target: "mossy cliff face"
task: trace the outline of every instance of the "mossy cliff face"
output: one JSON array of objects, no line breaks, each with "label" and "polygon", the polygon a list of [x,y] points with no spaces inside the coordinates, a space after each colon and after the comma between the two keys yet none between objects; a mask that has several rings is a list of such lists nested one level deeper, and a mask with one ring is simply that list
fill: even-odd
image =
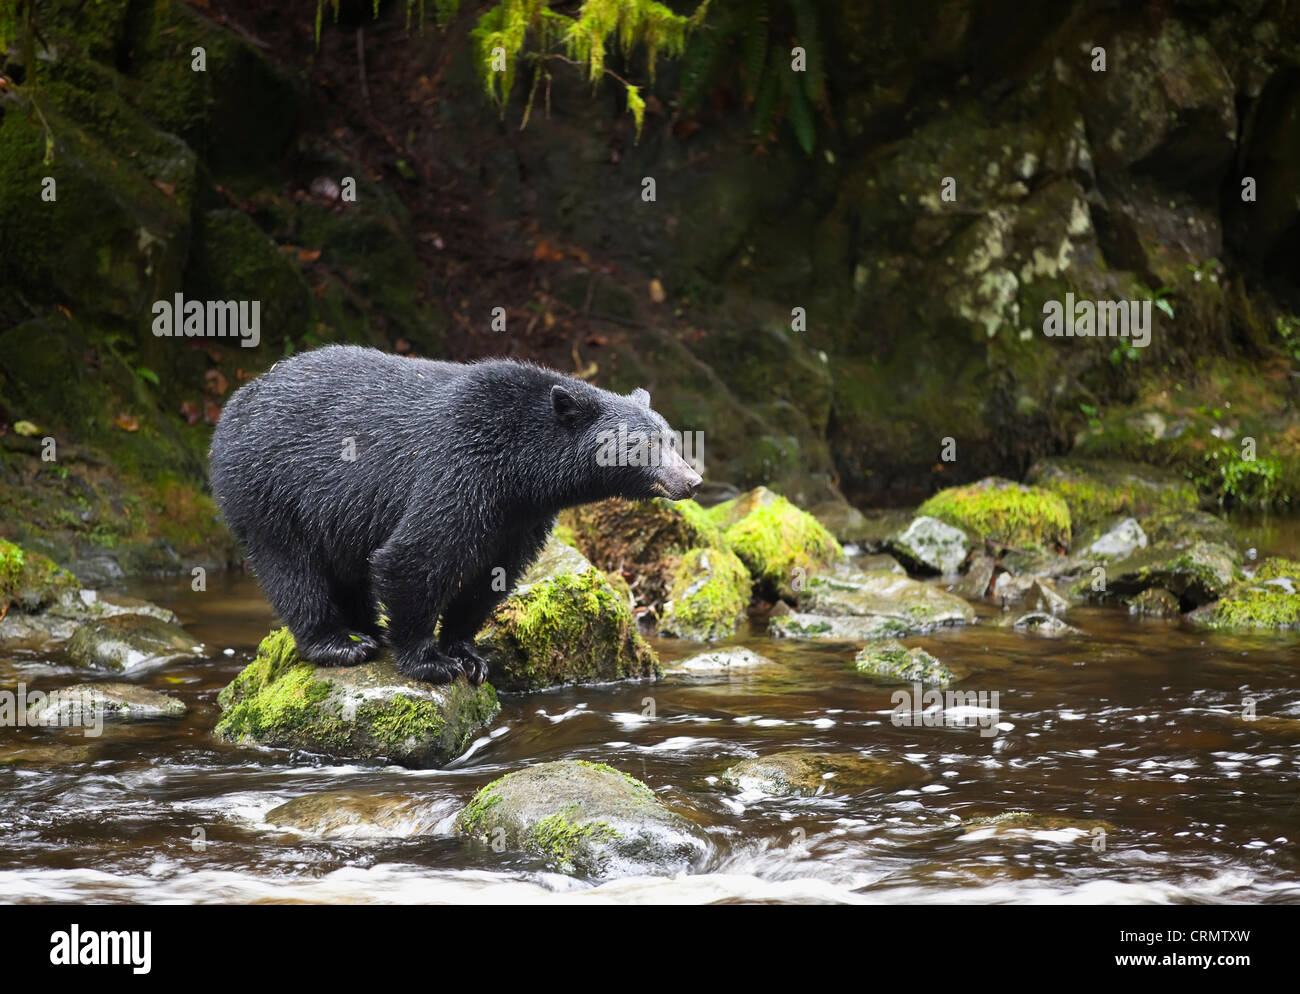
[{"label": "mossy cliff face", "polygon": [[552,538],[508,599],[498,609],[478,637],[477,644],[490,663],[490,678],[504,690],[524,691],[562,684],[656,677],[660,671],[654,652],[637,631],[631,605],[580,553]]},{"label": "mossy cliff face", "polygon": [[385,657],[356,667],[326,668],[300,660],[289,629],[281,629],[262,640],[256,658],[218,695],[223,714],[216,728],[216,735],[234,742],[301,749],[305,751],[356,759],[383,759],[413,767],[438,767],[460,755],[500,711],[496,695],[490,683],[474,688],[463,680],[435,687],[403,676]]}]

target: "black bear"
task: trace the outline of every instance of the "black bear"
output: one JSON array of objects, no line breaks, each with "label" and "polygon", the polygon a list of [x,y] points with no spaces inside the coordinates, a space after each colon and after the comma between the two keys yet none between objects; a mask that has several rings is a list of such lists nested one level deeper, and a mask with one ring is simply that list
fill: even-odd
[{"label": "black bear", "polygon": [[[358,346],[328,346],[283,360],[231,396],[214,434],[210,454],[211,486],[228,526],[242,543],[265,594],[290,628],[303,657],[325,665],[353,665],[372,657],[386,640],[402,672],[438,684],[465,674],[474,684],[484,681],[488,668],[472,644],[478,630],[541,549],[560,509],[609,497],[682,499],[692,496],[702,479],[679,454],[667,422],[651,408],[644,389],[624,397],[535,365],[500,359],[463,364],[397,357]],[[380,603],[387,615],[386,629],[376,623]]]}]

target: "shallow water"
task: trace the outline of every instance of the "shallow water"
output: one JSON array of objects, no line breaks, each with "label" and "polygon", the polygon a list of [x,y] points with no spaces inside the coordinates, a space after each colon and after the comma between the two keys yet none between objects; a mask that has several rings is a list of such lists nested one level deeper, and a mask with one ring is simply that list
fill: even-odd
[{"label": "shallow water", "polygon": [[[1257,715],[1300,719],[1300,639],[1231,638],[1205,634],[1177,622],[1138,621],[1119,609],[1076,609],[1068,619],[1086,635],[1058,640],[996,628],[997,610],[981,607],[980,624],[908,640],[969,674],[958,688],[997,694],[997,712],[981,726],[895,727],[890,688],[865,683],[852,670],[853,647],[772,641],[752,632],[743,641],[782,664],[775,672],[716,678],[685,677],[503,697],[496,726],[448,769],[433,771],[347,764],[302,754],[230,746],[212,738],[218,692],[248,660],[275,619],[250,579],[234,574],[210,577],[207,593],[191,593],[187,581],[135,585],[128,591],[171,607],[208,652],[205,658],[141,676],[138,682],[179,695],[192,709],[184,721],[105,727],[103,737],[86,739],[80,729],[0,729],[1,742],[48,746],[47,756],[0,767],[0,901],[270,902],[617,901],[1070,902],[1300,902],[1300,726],[1243,718],[1243,699],[1254,699]],[[305,792],[349,788],[420,792],[450,818],[481,784],[525,764],[562,758],[603,761],[645,780],[666,801],[706,825],[718,847],[707,872],[673,878],[634,878],[595,885],[542,871],[535,863],[441,834],[416,838],[331,841],[274,828],[261,819],[271,807]],[[793,747],[908,759],[926,771],[929,781],[880,795],[778,799],[737,795],[718,786],[715,776],[740,758]],[[0,659],[0,686],[49,690],[81,680],[81,674],[31,655]],[[1068,820],[1025,833],[962,832],[958,819],[1015,809]],[[1300,552],[1300,527],[1286,522],[1243,522],[1242,533],[1262,554]],[[666,665],[700,647],[662,639],[655,645]],[[1106,822],[1104,849],[1087,825]]]}]

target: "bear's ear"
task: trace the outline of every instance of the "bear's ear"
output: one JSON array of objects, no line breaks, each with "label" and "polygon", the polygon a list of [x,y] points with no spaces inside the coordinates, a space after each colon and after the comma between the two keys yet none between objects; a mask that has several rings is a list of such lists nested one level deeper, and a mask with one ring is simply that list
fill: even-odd
[{"label": "bear's ear", "polygon": [[558,420],[563,424],[569,427],[578,427],[585,421],[588,409],[587,405],[577,392],[560,384],[554,384],[551,391],[551,401]]},{"label": "bear's ear", "polygon": [[636,388],[630,395],[630,399],[638,403],[642,406],[648,409],[650,408],[650,396],[648,392],[641,388]]}]

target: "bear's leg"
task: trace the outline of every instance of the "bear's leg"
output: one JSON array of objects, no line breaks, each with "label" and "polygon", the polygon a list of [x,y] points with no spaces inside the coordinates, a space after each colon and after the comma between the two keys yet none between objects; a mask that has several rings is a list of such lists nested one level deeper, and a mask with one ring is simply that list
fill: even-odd
[{"label": "bear's leg", "polygon": [[[486,621],[514,587],[520,576],[533,561],[544,544],[553,524],[550,520],[514,537],[506,546],[510,550],[501,563],[490,566],[471,582],[466,582],[443,612],[439,643],[447,654],[460,662],[469,680],[477,686],[486,680],[489,665],[474,646],[474,638]],[[493,573],[498,565],[504,573]]]},{"label": "bear's leg", "polygon": [[357,665],[375,655],[380,647],[374,635],[350,628],[345,615],[334,599],[325,570],[311,559],[287,560],[264,551],[250,560],[264,592],[293,634],[299,655],[319,665],[332,666]]},{"label": "bear's leg", "polygon": [[388,617],[385,639],[393,648],[397,668],[406,675],[435,684],[449,683],[462,674],[462,666],[439,648],[433,636],[434,623],[449,598],[449,588],[458,579],[454,570],[444,566],[442,572],[430,572],[430,564],[438,559],[421,544],[406,545],[391,540],[371,555],[373,587],[378,600],[383,603]]}]

